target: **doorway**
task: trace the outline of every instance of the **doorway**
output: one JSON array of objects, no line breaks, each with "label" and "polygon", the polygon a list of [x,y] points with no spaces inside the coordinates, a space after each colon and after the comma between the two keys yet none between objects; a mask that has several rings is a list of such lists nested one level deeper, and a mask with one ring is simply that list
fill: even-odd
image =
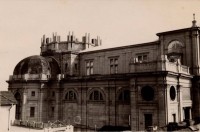
[{"label": "doorway", "polygon": [[152,114],[144,114],[145,122],[145,129],[149,128],[148,127],[153,125],[152,116]]},{"label": "doorway", "polygon": [[176,122],[176,114],[172,114],[173,122]]},{"label": "doorway", "polygon": [[190,118],[190,107],[185,107],[184,110],[185,120],[189,120]]}]

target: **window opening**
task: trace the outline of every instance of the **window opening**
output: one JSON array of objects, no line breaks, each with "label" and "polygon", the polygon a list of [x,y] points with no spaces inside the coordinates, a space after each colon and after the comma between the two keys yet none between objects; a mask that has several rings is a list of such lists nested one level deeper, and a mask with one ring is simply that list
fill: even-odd
[{"label": "window opening", "polygon": [[114,74],[118,73],[118,58],[111,58],[110,61],[110,74]]}]

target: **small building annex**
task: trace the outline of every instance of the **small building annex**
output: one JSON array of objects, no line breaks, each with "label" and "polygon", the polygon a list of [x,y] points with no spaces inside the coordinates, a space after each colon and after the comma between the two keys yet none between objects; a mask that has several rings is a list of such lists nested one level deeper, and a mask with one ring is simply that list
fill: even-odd
[{"label": "small building annex", "polygon": [[10,127],[13,123],[15,119],[15,113],[16,107],[15,107],[17,103],[16,99],[14,97],[13,93],[9,91],[0,91],[0,115],[1,119],[0,120],[1,124],[0,131],[4,132],[5,131],[9,131]]},{"label": "small building annex", "polygon": [[[143,130],[149,126],[156,126],[161,127],[166,125],[170,122],[179,122],[199,117],[200,113],[199,87],[200,46],[199,39],[200,28],[196,24],[194,19],[192,27],[158,33],[158,41],[104,49],[98,48],[101,44],[100,38],[90,40],[90,36],[87,34],[83,37],[82,41],[78,41],[73,34],[69,34],[67,41],[61,41],[60,37],[53,33],[53,39],[43,36],[41,44],[41,51],[40,55],[31,56],[24,59],[18,63],[8,81],[9,89],[15,96],[18,103],[16,107],[16,119],[21,120],[31,120],[45,122],[57,120],[66,121],[73,125],[80,125],[92,128],[96,127],[100,128],[106,125],[121,126],[130,126],[132,130]],[[96,47],[92,50],[86,50],[91,47]]]}]

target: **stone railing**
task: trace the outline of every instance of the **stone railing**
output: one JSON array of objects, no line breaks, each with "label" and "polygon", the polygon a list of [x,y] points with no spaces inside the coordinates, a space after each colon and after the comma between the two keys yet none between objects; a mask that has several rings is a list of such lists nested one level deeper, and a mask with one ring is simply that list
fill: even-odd
[{"label": "stone railing", "polygon": [[9,80],[47,80],[51,78],[50,75],[42,74],[25,74],[23,75],[10,75]]},{"label": "stone railing", "polygon": [[22,75],[11,75],[9,76],[9,80],[44,80],[55,79],[60,80],[64,78],[64,74],[59,74],[55,77],[53,79],[50,75],[42,74],[26,74]]},{"label": "stone railing", "polygon": [[145,72],[156,71],[157,67],[157,63],[153,62],[144,62],[142,63],[131,63],[130,66],[130,71],[131,73],[140,72]]},{"label": "stone railing", "polygon": [[169,71],[179,73],[190,74],[189,67],[183,65],[177,64],[179,63],[174,63],[166,61],[153,61],[149,62],[145,62],[141,63],[143,62],[138,63],[140,62],[134,63],[130,63],[130,73],[145,72],[161,71]]},{"label": "stone railing", "polygon": [[182,65],[170,62],[166,62],[164,63],[165,67],[165,71],[170,71],[180,73],[186,74],[190,74],[190,72],[189,67]]}]

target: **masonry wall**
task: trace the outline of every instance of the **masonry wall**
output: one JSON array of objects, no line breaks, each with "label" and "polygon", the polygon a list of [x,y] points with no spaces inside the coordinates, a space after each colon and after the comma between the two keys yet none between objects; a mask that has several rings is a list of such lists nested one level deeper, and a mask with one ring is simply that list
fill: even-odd
[{"label": "masonry wall", "polygon": [[[99,128],[105,125],[114,125],[129,126],[130,104],[123,104],[118,102],[118,97],[120,90],[124,88],[129,89],[129,87],[127,81],[118,81],[116,85],[115,86],[113,81],[110,81],[106,80],[108,81],[85,81],[81,83],[64,83],[63,88],[64,86],[64,91],[62,95],[63,97],[62,106],[63,104],[63,118],[72,124],[75,124],[74,120],[78,118],[82,118],[80,123],[88,127],[96,128],[94,127]],[[64,100],[64,98],[68,90],[72,90],[76,92],[77,94],[77,100],[71,101]],[[96,90],[102,92],[103,98],[104,99],[100,101],[90,100],[90,94]]]},{"label": "masonry wall", "polygon": [[[158,126],[162,127],[173,121],[173,114],[175,114],[177,122],[184,120],[184,107],[192,107],[190,91],[191,87],[191,82],[190,78],[182,76],[181,78],[175,75],[150,74],[143,74],[127,78],[115,79],[112,77],[105,79],[95,80],[90,78],[79,80],[74,79],[69,80],[45,82],[42,83],[38,82],[16,83],[16,85],[10,85],[10,90],[15,93],[18,89],[23,97],[23,107],[22,109],[23,113],[22,120],[30,120],[46,122],[58,120],[67,122],[73,125],[80,124],[86,127],[96,128],[100,128],[105,125],[110,125],[131,126],[132,130],[145,130],[145,114],[152,114],[152,125]],[[154,92],[154,96],[153,100],[149,101],[144,100],[141,93],[142,87],[149,86],[153,88]],[[123,103],[119,101],[120,93],[125,89],[130,91],[130,103],[126,102]],[[90,100],[90,94],[96,90],[102,93],[103,100],[98,101]],[[66,100],[66,93],[71,90],[75,92],[77,98],[74,100]],[[170,86],[174,86],[176,90],[176,97],[174,101],[170,99]],[[35,107],[35,113],[34,117],[30,117],[30,107]],[[35,91],[35,95],[32,97],[32,91]],[[19,87],[24,87],[23,89],[19,89]]]},{"label": "masonry wall", "polygon": [[130,63],[134,61],[134,58],[138,58],[136,57],[140,54],[148,54],[148,61],[155,61],[161,58],[157,58],[159,57],[158,47],[159,47],[158,43],[155,42],[155,43],[147,45],[136,46],[132,46],[124,48],[108,49],[110,50],[100,51],[96,51],[85,53],[81,53],[80,56],[80,66],[81,64],[80,70],[80,74],[82,75],[86,75],[86,61],[89,60],[93,60],[94,62],[94,74],[102,74],[100,75],[110,74],[110,59],[113,58],[118,58],[118,73],[129,73],[130,71]]}]

